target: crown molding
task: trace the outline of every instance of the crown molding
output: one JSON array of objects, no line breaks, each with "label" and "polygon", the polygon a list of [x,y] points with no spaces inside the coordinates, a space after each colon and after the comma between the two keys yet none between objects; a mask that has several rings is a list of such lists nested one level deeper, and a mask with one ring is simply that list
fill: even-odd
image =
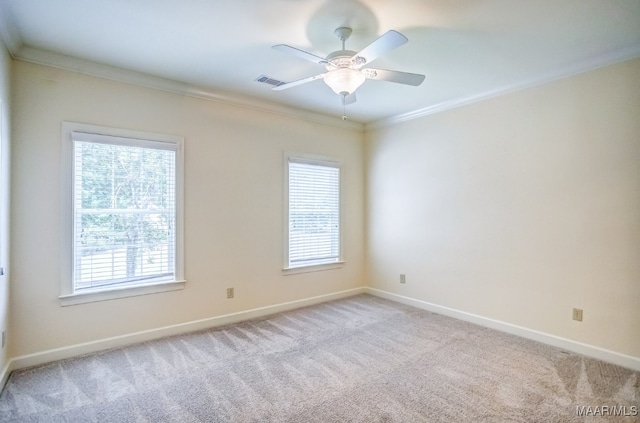
[{"label": "crown molding", "polygon": [[10,20],[11,14],[6,2],[0,1],[0,41],[3,41],[5,46],[12,58],[15,58],[18,51],[19,51],[23,44],[22,40],[12,18]]},{"label": "crown molding", "polygon": [[268,101],[234,94],[226,93],[203,87],[112,66],[77,58],[32,47],[23,47],[11,56],[15,59],[36,64],[115,81],[192,97],[258,111],[296,118],[326,125],[362,131],[364,130],[364,124],[352,121],[344,121],[339,118],[296,108],[281,105]]},{"label": "crown molding", "polygon": [[597,69],[635,59],[640,57],[640,45],[634,45],[626,48],[614,51],[575,63],[559,70],[553,71],[519,83],[507,85],[475,95],[455,98],[431,105],[414,111],[377,120],[365,124],[365,131],[379,129],[433,114],[443,112],[474,103],[556,81]]},{"label": "crown molding", "polygon": [[111,66],[35,48],[24,46],[12,25],[0,25],[0,33],[11,55],[14,59],[135,85],[226,104],[253,110],[291,117],[331,126],[362,131],[369,131],[391,126],[433,114],[442,112],[563,79],[593,70],[640,57],[640,45],[634,45],[575,63],[562,69],[551,72],[514,84],[507,85],[478,94],[446,100],[429,106],[405,113],[364,123],[342,120],[332,116],[286,106],[263,100],[235,94],[225,93],[211,89]]}]

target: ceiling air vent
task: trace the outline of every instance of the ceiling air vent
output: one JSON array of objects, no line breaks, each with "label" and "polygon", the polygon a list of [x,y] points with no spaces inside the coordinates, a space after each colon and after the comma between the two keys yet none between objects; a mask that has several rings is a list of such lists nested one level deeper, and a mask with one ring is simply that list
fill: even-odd
[{"label": "ceiling air vent", "polygon": [[285,84],[286,82],[275,79],[265,75],[260,75],[259,77],[255,79],[255,81],[263,83],[268,84],[275,87]]}]

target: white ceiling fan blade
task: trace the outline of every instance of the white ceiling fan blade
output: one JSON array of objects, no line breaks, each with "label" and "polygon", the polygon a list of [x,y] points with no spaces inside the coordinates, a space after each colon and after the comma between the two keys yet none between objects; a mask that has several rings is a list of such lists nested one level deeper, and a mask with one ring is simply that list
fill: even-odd
[{"label": "white ceiling fan blade", "polygon": [[363,72],[367,78],[372,79],[398,83],[407,85],[418,86],[424,81],[425,75],[390,70],[374,69],[368,68],[363,70]]},{"label": "white ceiling fan blade", "polygon": [[326,59],[322,57],[316,55],[294,47],[288,45],[282,44],[274,45],[272,48],[279,51],[296,56],[296,57],[316,63],[323,65],[327,63]]},{"label": "white ceiling fan blade", "polygon": [[347,95],[342,95],[340,96],[341,98],[342,105],[346,105],[345,106],[356,102],[357,100],[355,92],[354,93]]},{"label": "white ceiling fan blade", "polygon": [[307,83],[321,78],[326,74],[324,73],[316,75],[287,83],[275,87],[272,89],[277,91],[286,89]]},{"label": "white ceiling fan blade", "polygon": [[355,55],[353,57],[351,61],[354,66],[360,67],[372,61],[386,53],[408,42],[408,40],[405,36],[394,30],[390,30],[381,36]]}]

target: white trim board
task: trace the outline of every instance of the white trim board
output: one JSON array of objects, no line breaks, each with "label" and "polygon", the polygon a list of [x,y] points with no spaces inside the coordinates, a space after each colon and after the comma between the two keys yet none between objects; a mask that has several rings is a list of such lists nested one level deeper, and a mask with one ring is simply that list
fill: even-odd
[{"label": "white trim board", "polygon": [[[422,117],[454,109],[475,103],[542,85],[604,67],[635,59],[640,57],[640,46],[636,45],[606,53],[536,77],[471,95],[453,98],[405,113],[374,120],[364,123],[353,121],[344,121],[333,116],[305,110],[235,93],[218,91],[139,72],[77,58],[37,48],[24,46],[15,39],[12,27],[4,30],[7,47],[13,59],[134,85],[202,99],[244,108],[291,117],[331,126],[358,130],[364,132],[391,126]],[[4,34],[0,30],[0,38]]]},{"label": "white trim board", "polygon": [[0,374],[0,390],[4,387],[12,371],[60,360],[161,338],[239,322],[281,312],[365,293],[432,312],[444,315],[550,345],[637,371],[640,371],[640,358],[627,355],[533,330],[492,319],[468,313],[370,287],[362,287],[314,297],[214,317],[115,337],[98,340],[11,358]]},{"label": "white trim board", "polygon": [[11,366],[12,364],[12,360],[10,359],[2,370],[2,373],[0,373],[0,392],[1,394],[3,390],[6,385],[6,384],[11,373],[14,369],[13,370]]},{"label": "white trim board", "polygon": [[289,302],[198,320],[134,333],[53,349],[11,358],[0,375],[0,392],[11,372],[15,370],[45,364],[51,362],[120,347],[186,333],[198,331],[257,318],[281,312],[348,297],[364,293],[364,287],[351,289]]},{"label": "white trim board", "polygon": [[532,79],[521,81],[510,85],[506,85],[468,96],[459,97],[433,104],[427,107],[367,123],[364,130],[369,131],[391,126],[426,116],[443,112],[476,103],[543,85],[616,64],[640,58],[640,46],[635,45],[625,49],[616,51],[574,64],[570,66],[540,75]]},{"label": "white trim board", "polygon": [[640,372],[640,357],[635,357],[583,343],[500,321],[450,308],[404,296],[373,288],[364,287],[365,293],[425,310],[472,323],[556,347],[579,354],[631,369]]},{"label": "white trim board", "polygon": [[345,121],[337,117],[275,103],[270,101],[233,93],[214,90],[209,88],[176,81],[161,77],[77,58],[49,51],[31,47],[23,47],[17,52],[12,55],[13,59],[81,74],[114,81],[191,97],[247,109],[305,120],[330,126],[363,131],[364,127],[363,123],[352,121]]}]

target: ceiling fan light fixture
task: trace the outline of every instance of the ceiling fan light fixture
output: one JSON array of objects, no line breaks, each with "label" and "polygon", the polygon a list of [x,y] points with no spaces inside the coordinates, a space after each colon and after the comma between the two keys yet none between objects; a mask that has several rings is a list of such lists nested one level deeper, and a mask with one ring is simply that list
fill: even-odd
[{"label": "ceiling fan light fixture", "polygon": [[352,94],[359,86],[363,84],[366,78],[364,74],[359,70],[348,68],[338,68],[324,74],[323,78],[325,82],[336,94],[343,95],[345,93],[348,95]]}]

